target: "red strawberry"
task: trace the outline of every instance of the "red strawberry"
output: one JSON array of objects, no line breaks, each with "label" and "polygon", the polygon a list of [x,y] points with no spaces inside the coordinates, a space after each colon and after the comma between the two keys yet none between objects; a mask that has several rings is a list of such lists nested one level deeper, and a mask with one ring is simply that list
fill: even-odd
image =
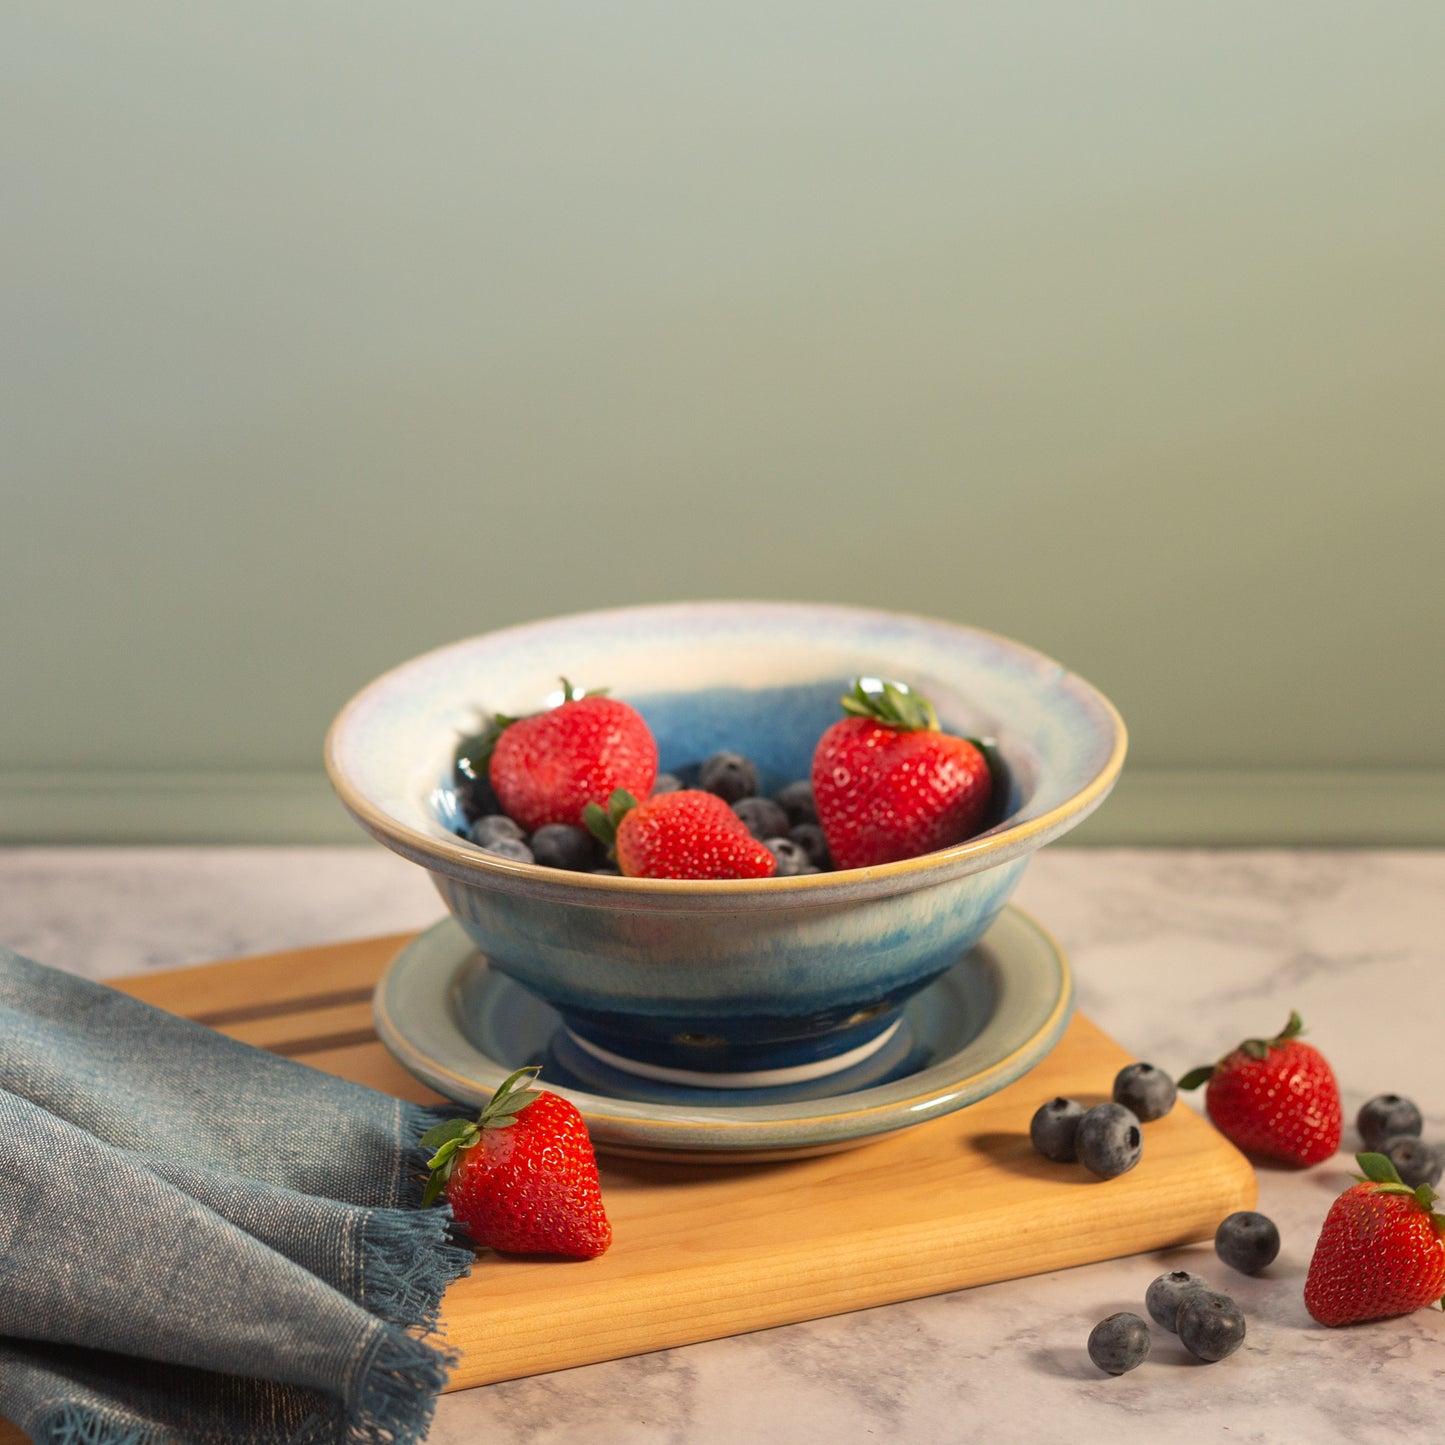
[{"label": "red strawberry", "polygon": [[989,766],[981,749],[973,741],[941,732],[933,705],[919,695],[886,681],[879,692],[865,691],[861,678],[841,701],[848,716],[829,727],[817,742],[812,761],[812,780],[818,816],[837,868],[859,868],[909,858],[956,844],[981,830],[993,792]]},{"label": "red strawberry", "polygon": [[584,809],[589,802],[603,803],[619,788],[644,797],[652,788],[658,765],[657,745],[643,717],[627,703],[595,693],[578,696],[563,678],[564,701],[552,709],[518,719],[498,718],[499,729],[487,768],[492,787],[504,812],[529,833],[550,822],[582,826]]},{"label": "red strawberry", "polygon": [[752,835],[743,821],[721,796],[698,790],[680,790],[651,797],[639,803],[624,791],[614,795],[605,814],[600,808],[588,810],[588,825],[595,835],[614,846],[618,868],[624,876],[660,879],[740,879],[774,877],[777,860],[765,845]]},{"label": "red strawberry", "polygon": [[1427,1183],[1412,1190],[1402,1182],[1391,1161],[1382,1154],[1367,1153],[1356,1156],[1363,1175],[1331,1204],[1312,1257],[1304,1290],[1304,1301],[1311,1316],[1321,1324],[1333,1326],[1406,1314],[1438,1301],[1445,1295],[1445,1216],[1433,1209],[1437,1196]]},{"label": "red strawberry", "polygon": [[476,1121],[456,1119],[438,1125],[421,1138],[422,1146],[436,1150],[428,1162],[431,1173],[422,1203],[430,1204],[444,1191],[456,1221],[476,1243],[509,1253],[552,1254],[590,1259],[605,1252],[613,1235],[603,1207],[595,1155],[584,1122],[573,1105],[554,1093],[528,1089],[540,1071],[534,1067],[518,1070],[503,1081]]},{"label": "red strawberry", "polygon": [[1272,1039],[1247,1039],[1215,1065],[1204,1066],[1185,1075],[1178,1085],[1191,1090],[1207,1080],[1206,1111],[1219,1130],[1243,1151],[1298,1167],[1316,1164],[1331,1156],[1339,1146],[1342,1129],[1342,1108],[1333,1070],[1318,1049],[1298,1039],[1303,1027],[1298,1013],[1292,1012],[1285,1028]]}]

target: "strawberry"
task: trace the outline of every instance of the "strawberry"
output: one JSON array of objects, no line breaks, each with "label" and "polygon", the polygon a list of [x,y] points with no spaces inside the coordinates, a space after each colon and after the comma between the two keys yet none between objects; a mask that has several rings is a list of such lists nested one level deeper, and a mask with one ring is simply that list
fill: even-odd
[{"label": "strawberry", "polygon": [[505,1078],[476,1120],[454,1119],[435,1126],[421,1138],[421,1145],[435,1151],[427,1163],[431,1172],[422,1202],[429,1206],[443,1192],[458,1223],[476,1243],[507,1253],[551,1254],[590,1259],[605,1252],[613,1235],[604,1210],[595,1156],[584,1121],[572,1103],[549,1091],[530,1089],[540,1070],[529,1066]]},{"label": "strawberry", "polygon": [[865,691],[861,678],[840,702],[848,715],[828,728],[815,746],[811,772],[818,817],[837,868],[859,868],[909,858],[959,843],[982,828],[993,792],[988,760],[975,742],[941,732],[934,706],[922,696],[885,681],[878,692]]},{"label": "strawberry", "polygon": [[1293,1011],[1285,1028],[1272,1039],[1247,1039],[1216,1064],[1194,1069],[1179,1080],[1179,1088],[1192,1089],[1207,1081],[1206,1110],[1217,1128],[1243,1151],[1298,1167],[1316,1164],[1331,1156],[1340,1144],[1343,1111],[1333,1070],[1318,1049],[1300,1040],[1302,1025],[1299,1014]]},{"label": "strawberry", "polygon": [[774,854],[750,832],[746,824],[722,797],[705,791],[685,789],[650,797],[639,803],[623,790],[613,795],[606,813],[598,807],[587,810],[587,824],[594,834],[613,847],[619,869],[624,876],[660,879],[749,879],[775,876],[777,864]]},{"label": "strawberry", "polygon": [[551,822],[581,826],[587,802],[604,803],[619,787],[642,797],[650,792],[658,769],[657,745],[643,717],[628,704],[596,692],[579,695],[563,678],[564,701],[554,708],[519,719],[498,717],[488,768],[489,781],[503,810],[528,834]]},{"label": "strawberry", "polygon": [[1392,1163],[1383,1154],[1363,1153],[1356,1156],[1363,1174],[1330,1207],[1311,1259],[1303,1296],[1310,1315],[1322,1325],[1332,1326],[1402,1315],[1442,1300],[1445,1290],[1445,1216],[1432,1208],[1438,1197],[1427,1183],[1412,1189],[1402,1182]]}]

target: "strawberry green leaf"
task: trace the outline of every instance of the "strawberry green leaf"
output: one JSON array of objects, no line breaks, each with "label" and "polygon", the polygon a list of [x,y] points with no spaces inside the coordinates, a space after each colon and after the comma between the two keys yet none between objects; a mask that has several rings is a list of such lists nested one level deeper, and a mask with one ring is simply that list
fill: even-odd
[{"label": "strawberry green leaf", "polygon": [[1282,1044],[1300,1035],[1304,1032],[1302,1021],[1298,1011],[1292,1011],[1285,1027],[1271,1042],[1277,1046]]},{"label": "strawberry green leaf", "polygon": [[1358,1153],[1356,1159],[1361,1172],[1362,1180],[1379,1184],[1388,1184],[1401,1185],[1402,1181],[1394,1164],[1385,1154],[1374,1152]]},{"label": "strawberry green leaf", "polygon": [[430,1174],[423,1192],[421,1203],[423,1209],[432,1206],[442,1192],[450,1175],[452,1159],[448,1159],[445,1164],[433,1170]]},{"label": "strawberry green leaf", "polygon": [[477,1127],[481,1129],[507,1127],[514,1123],[517,1115],[530,1104],[540,1091],[530,1091],[529,1087],[540,1072],[540,1066],[527,1066],[512,1073],[500,1084],[477,1119]]},{"label": "strawberry green leaf", "polygon": [[421,1147],[431,1150],[435,1150],[445,1143],[459,1139],[476,1128],[473,1120],[458,1118],[437,1124],[423,1134],[418,1142]]},{"label": "strawberry green leaf", "polygon": [[1301,1018],[1297,1011],[1292,1011],[1284,1028],[1275,1037],[1268,1039],[1253,1038],[1244,1040],[1239,1046],[1239,1051],[1255,1061],[1267,1060],[1270,1048],[1279,1048],[1304,1032]]},{"label": "strawberry green leaf", "polygon": [[564,702],[571,702],[587,696],[602,696],[608,694],[609,688],[594,688],[586,689],[576,688],[565,676],[558,678],[562,685],[563,697]]},{"label": "strawberry green leaf", "polygon": [[434,1174],[440,1174],[443,1179],[450,1173],[450,1167],[451,1163],[461,1147],[461,1141],[457,1139],[451,1139],[441,1144],[427,1162],[429,1170]]},{"label": "strawberry green leaf", "polygon": [[480,1133],[476,1124],[466,1120],[451,1120],[430,1130],[422,1140],[424,1144],[436,1143],[436,1151],[427,1162],[429,1175],[422,1199],[422,1207],[429,1207],[442,1191],[455,1168],[458,1156],[479,1141]]},{"label": "strawberry green leaf", "polygon": [[867,718],[877,723],[903,731],[939,731],[940,727],[936,712],[930,701],[902,684],[882,680],[876,692],[865,687],[863,677],[855,679],[852,690],[840,698],[842,709],[850,715]]},{"label": "strawberry green leaf", "polygon": [[594,802],[589,802],[583,809],[583,823],[587,830],[610,850],[615,846],[617,830],[625,815],[637,806],[637,799],[628,790],[618,788],[610,795],[606,809]]},{"label": "strawberry green leaf", "polygon": [[588,831],[609,849],[616,843],[616,829],[607,812],[597,802],[589,801],[583,809],[583,822]]},{"label": "strawberry green leaf", "polygon": [[1215,1065],[1206,1065],[1194,1069],[1188,1072],[1177,1081],[1177,1088],[1188,1091],[1195,1089],[1207,1082],[1215,1071]]}]

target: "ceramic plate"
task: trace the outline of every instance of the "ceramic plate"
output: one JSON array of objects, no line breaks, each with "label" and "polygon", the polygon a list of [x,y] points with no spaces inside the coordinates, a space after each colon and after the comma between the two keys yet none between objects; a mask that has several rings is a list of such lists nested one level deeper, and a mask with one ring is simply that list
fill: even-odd
[{"label": "ceramic plate", "polygon": [[1072,980],[1066,960],[1053,939],[1025,913],[1007,906],[976,948],[906,1004],[901,1022],[884,1047],[848,1070],[802,1084],[748,1090],[687,1087],[646,1080],[610,1067],[574,1045],[552,1008],[489,965],[451,917],[431,927],[399,953],[377,985],[373,1006],[377,1034],[403,1067],[435,1090],[463,1104],[479,1107],[507,1074],[524,1065],[541,1064],[546,1086],[570,1099],[582,1114],[598,1152],[687,1161],[733,1162],[791,1158],[840,1150],[940,1116],[991,1095],[1033,1068],[1057,1043],[1073,1011]]}]

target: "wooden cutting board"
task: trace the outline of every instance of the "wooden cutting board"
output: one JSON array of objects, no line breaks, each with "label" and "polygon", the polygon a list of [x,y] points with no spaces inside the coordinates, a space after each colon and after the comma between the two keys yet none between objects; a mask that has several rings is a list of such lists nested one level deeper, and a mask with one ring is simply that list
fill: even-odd
[{"label": "wooden cutting board", "polygon": [[[1224,1215],[1256,1203],[1255,1175],[1243,1156],[1187,1105],[1147,1127],[1144,1159],[1129,1175],[1104,1183],[1077,1166],[1050,1165],[1031,1149],[1026,1129],[1037,1104],[1060,1093],[1090,1104],[1107,1097],[1114,1075],[1131,1057],[1085,1018],[1076,1016],[1057,1048],[1025,1078],[972,1107],[841,1153],[787,1162],[741,1165],[681,1165],[603,1158],[598,1162],[615,1243],[604,1257],[584,1262],[508,1259],[483,1250],[471,1275],[453,1284],[443,1304],[443,1334],[463,1356],[448,1388],[464,1388],[1209,1238]],[[409,934],[257,957],[116,981],[124,991],[231,1035],[413,1101],[437,1102],[439,1097],[402,1070],[374,1037],[369,1009],[372,987]]]}]

